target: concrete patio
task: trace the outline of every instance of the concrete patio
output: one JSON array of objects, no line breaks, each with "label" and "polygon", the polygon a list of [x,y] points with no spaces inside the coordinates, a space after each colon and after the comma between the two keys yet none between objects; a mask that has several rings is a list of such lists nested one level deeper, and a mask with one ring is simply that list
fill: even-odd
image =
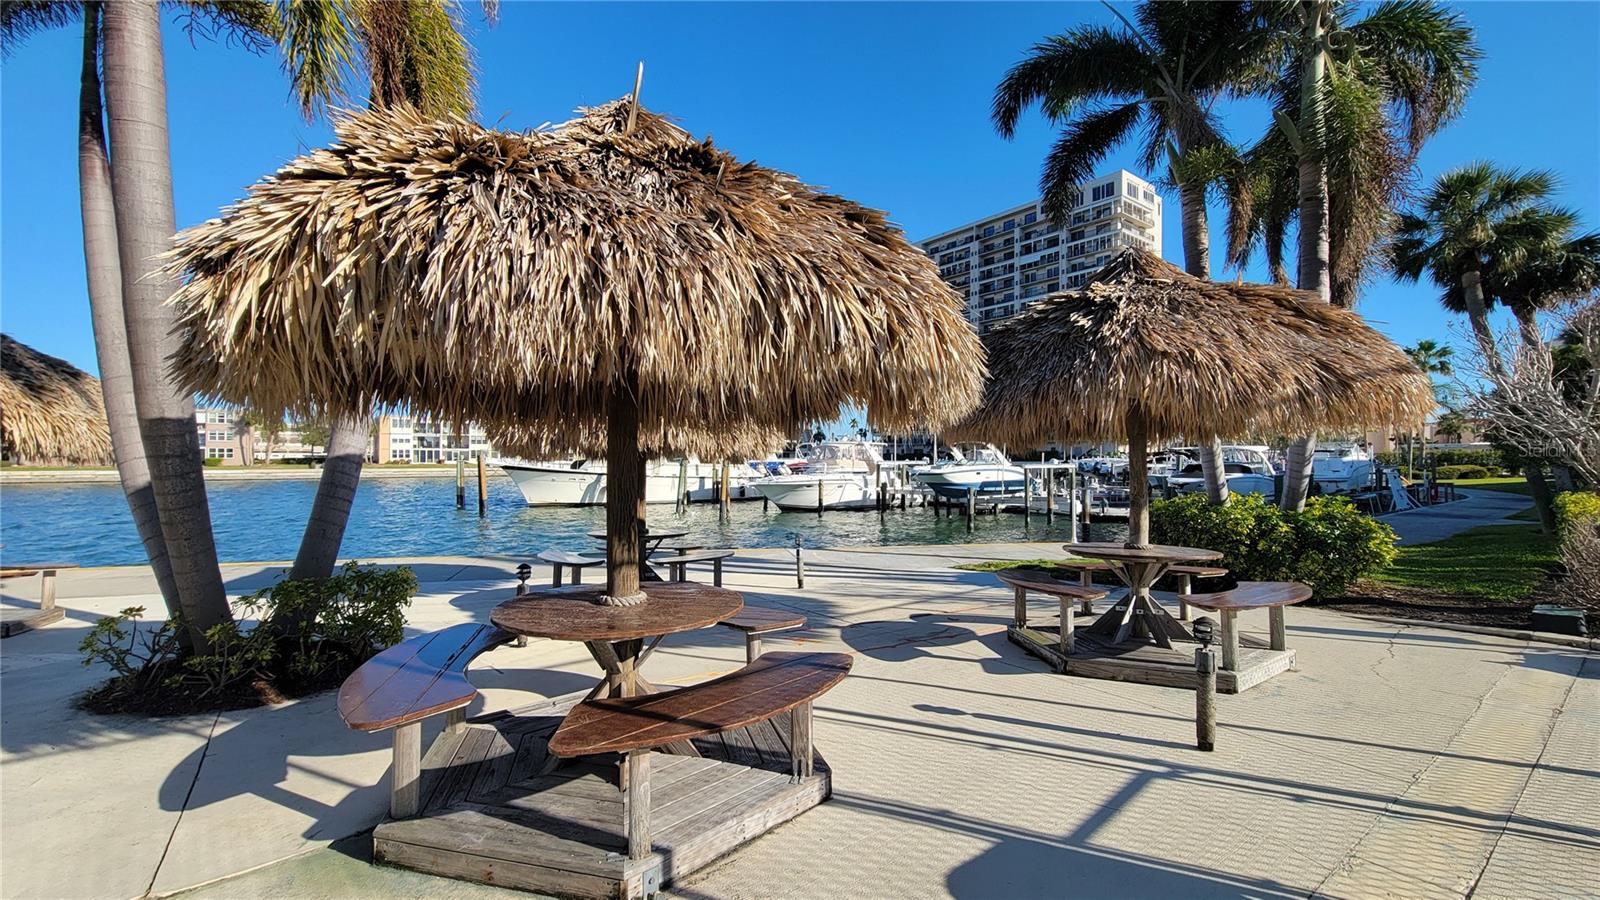
[{"label": "concrete patio", "polygon": [[[835,770],[835,798],[671,889],[681,897],[1407,896],[1568,897],[1600,893],[1600,659],[1566,647],[1365,620],[1304,607],[1289,610],[1289,637],[1301,667],[1243,695],[1220,698],[1218,751],[1194,751],[1193,695],[1179,690],[1059,676],[1005,640],[1011,594],[988,575],[949,568],[967,560],[1064,555],[1057,545],[1014,544],[808,552],[806,589],[796,590],[790,553],[749,551],[731,561],[726,582],[753,601],[805,611],[809,628],[768,640],[769,649],[844,648],[858,655],[854,674],[817,705],[816,742]],[[133,568],[63,572],[58,592],[67,620],[0,644],[0,830],[0,896],[125,898],[193,889],[213,897],[481,897],[509,892],[365,864],[363,835],[384,813],[388,738],[345,730],[327,693],[281,707],[157,721],[82,714],[69,699],[106,675],[80,665],[76,646],[94,617],[131,605],[161,607],[147,574]],[[597,671],[580,645],[537,642],[481,657],[472,676],[485,694],[475,713],[587,688]],[[423,590],[409,614],[416,631],[486,617],[514,585],[514,559],[415,560]],[[694,681],[742,664],[739,637],[714,628],[669,639],[646,667],[652,681]],[[242,592],[274,580],[281,566],[225,566],[231,589]],[[23,579],[4,585],[7,596],[26,599],[36,586]]]}]

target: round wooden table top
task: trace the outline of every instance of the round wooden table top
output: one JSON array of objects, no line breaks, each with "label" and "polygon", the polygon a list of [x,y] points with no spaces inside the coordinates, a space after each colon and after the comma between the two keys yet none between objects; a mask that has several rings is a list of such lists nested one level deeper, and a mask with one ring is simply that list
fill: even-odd
[{"label": "round wooden table top", "polygon": [[1162,545],[1153,545],[1137,548],[1129,548],[1119,542],[1068,543],[1063,547],[1070,553],[1087,558],[1128,562],[1193,562],[1214,560],[1222,557],[1222,553],[1209,549]]},{"label": "round wooden table top", "polygon": [[[689,531],[683,530],[659,531],[651,530],[644,534],[645,539],[654,541],[675,539],[689,535]],[[604,529],[588,532],[590,538],[603,541],[608,538],[608,534]]]},{"label": "round wooden table top", "polygon": [[639,639],[709,627],[740,612],[743,606],[741,594],[732,590],[693,582],[650,582],[640,585],[648,600],[633,606],[604,606],[593,601],[606,590],[604,584],[571,586],[539,590],[507,601],[494,609],[490,619],[495,626],[518,635],[578,641]]}]

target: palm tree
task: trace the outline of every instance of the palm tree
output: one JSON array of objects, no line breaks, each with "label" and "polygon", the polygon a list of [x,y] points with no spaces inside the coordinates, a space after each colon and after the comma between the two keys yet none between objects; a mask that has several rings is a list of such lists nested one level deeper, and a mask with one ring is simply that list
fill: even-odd
[{"label": "palm tree", "polygon": [[[1453,364],[1453,348],[1447,345],[1442,345],[1431,339],[1422,339],[1415,345],[1404,350],[1420,370],[1431,377],[1436,374],[1448,377],[1454,373]],[[1414,458],[1412,454],[1416,437],[1420,437],[1423,442],[1423,457],[1426,461],[1426,432],[1418,431],[1408,441],[1408,471],[1414,469]],[[1444,386],[1435,384],[1435,394],[1437,399],[1444,390]]]},{"label": "palm tree", "polygon": [[[307,25],[297,57],[350,61],[352,37],[358,39],[366,62],[371,108],[384,108],[408,105],[428,115],[472,115],[474,88],[471,51],[454,17],[454,5],[446,0],[361,0],[348,6],[349,18],[337,15]],[[332,574],[370,443],[371,414],[365,417],[340,417],[331,423],[325,462],[307,524],[289,577],[293,578],[325,578]],[[343,94],[344,65],[328,66],[334,96]],[[301,95],[303,112],[312,117],[325,93],[311,92]],[[485,14],[493,20],[496,4],[484,3]]]},{"label": "palm tree", "polygon": [[[1481,354],[1491,371],[1503,371],[1503,365],[1487,315],[1493,304],[1503,301],[1522,310],[1525,338],[1537,338],[1533,316],[1540,303],[1561,292],[1560,281],[1579,283],[1593,274],[1585,271],[1585,247],[1592,256],[1597,237],[1570,238],[1577,221],[1574,213],[1551,204],[1557,178],[1550,172],[1501,169],[1490,163],[1478,161],[1441,175],[1415,208],[1401,216],[1389,251],[1396,277],[1416,283],[1425,275],[1442,290],[1440,301],[1450,311],[1466,314]],[[1521,294],[1514,304],[1506,297],[1509,290]]]},{"label": "palm tree", "polygon": [[[1117,146],[1136,137],[1141,141],[1141,161],[1148,171],[1164,166],[1180,197],[1185,270],[1199,277],[1210,278],[1207,192],[1233,157],[1210,107],[1221,94],[1249,89],[1262,77],[1271,34],[1257,26],[1256,14],[1243,3],[1147,2],[1138,5],[1134,22],[1120,16],[1122,27],[1078,26],[1035,46],[1027,57],[1011,68],[996,90],[991,117],[1002,136],[1013,137],[1020,114],[1034,103],[1063,130],[1046,160],[1040,184],[1048,213],[1061,224],[1078,200],[1078,185],[1092,178],[1096,166]],[[1202,441],[1202,461],[1209,498],[1220,503],[1228,496],[1218,436]]]},{"label": "palm tree", "polygon": [[[100,379],[120,482],[165,605],[171,614],[181,613],[179,592],[174,577],[155,497],[155,488],[141,437],[122,295],[122,276],[102,96],[101,60],[103,3],[59,0],[19,0],[0,4],[0,45],[8,55],[17,42],[39,31],[65,26],[81,17],[83,34],[80,79],[79,144],[80,205],[88,288]],[[250,48],[267,47],[264,37],[273,21],[270,3],[200,3],[192,4],[188,21],[192,30],[208,31],[219,26]]]},{"label": "palm tree", "polygon": [[[1340,306],[1354,306],[1363,279],[1368,275],[1417,154],[1426,140],[1459,114],[1475,79],[1479,52],[1472,29],[1463,17],[1430,0],[1387,0],[1358,21],[1351,18],[1359,6],[1325,0],[1257,4],[1263,29],[1276,33],[1283,51],[1280,80],[1274,94],[1274,125],[1246,155],[1246,174],[1231,182],[1229,261],[1242,267],[1259,242],[1275,277],[1287,281],[1282,248],[1291,223],[1298,227],[1296,286]],[[1301,509],[1310,483],[1313,434],[1290,441],[1281,506]]]}]

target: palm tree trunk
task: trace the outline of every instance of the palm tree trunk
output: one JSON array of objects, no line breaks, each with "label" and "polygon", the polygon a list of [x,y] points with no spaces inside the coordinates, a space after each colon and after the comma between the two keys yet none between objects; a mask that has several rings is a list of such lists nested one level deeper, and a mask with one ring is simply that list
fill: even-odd
[{"label": "palm tree trunk", "polygon": [[111,147],[112,192],[115,206],[124,315],[133,388],[145,456],[180,609],[195,649],[208,649],[204,631],[231,618],[211,529],[191,393],[172,380],[167,361],[177,348],[173,310],[165,304],[177,282],[156,268],[156,258],[169,249],[176,229],[172,194],[159,8],[152,0],[120,0],[104,7],[104,78]]},{"label": "palm tree trunk", "polygon": [[[1557,526],[1553,506],[1553,498],[1547,482],[1543,465],[1530,460],[1524,467],[1526,480],[1543,530],[1546,534],[1555,534]],[[1511,307],[1518,322],[1520,337],[1526,353],[1549,353],[1539,328],[1535,310],[1526,304],[1517,304]],[[1551,465],[1551,472],[1556,482],[1557,491],[1569,491],[1576,487],[1570,467],[1561,465]],[[1492,333],[1484,320],[1483,331],[1489,332],[1490,350],[1495,350]],[[1475,320],[1473,329],[1481,344],[1484,338]],[[1481,289],[1478,285],[1478,306],[1482,306]],[[1472,309],[1469,297],[1469,314]],[[1495,360],[1503,367],[1503,361]]]},{"label": "palm tree trunk", "polygon": [[1142,410],[1136,407],[1128,412],[1125,423],[1129,444],[1129,535],[1126,544],[1129,548],[1149,546],[1149,523],[1148,436],[1148,425]]},{"label": "palm tree trunk", "polygon": [[[1209,279],[1209,232],[1204,185],[1181,184],[1180,197],[1185,267],[1187,273],[1203,279]],[[1200,461],[1208,500],[1213,503],[1225,503],[1229,496],[1220,435],[1211,435],[1199,441]]]},{"label": "palm tree trunk", "polygon": [[80,201],[87,282],[100,380],[119,480],[170,618],[179,612],[175,587],[140,436],[122,304],[122,291],[114,206],[102,108],[99,64],[101,3],[85,3],[82,69],[80,88],[79,146]]},{"label": "palm tree trunk", "polygon": [[644,459],[639,447],[639,407],[631,390],[614,388],[609,396],[608,409],[606,500],[607,541],[607,590],[603,601],[608,605],[634,605],[646,599],[640,589],[642,538],[645,521],[645,478]]},{"label": "palm tree trunk", "polygon": [[1557,533],[1557,524],[1554,512],[1551,492],[1545,478],[1542,466],[1530,461],[1523,466],[1525,479],[1543,532],[1549,536]]},{"label": "palm tree trunk", "polygon": [[[1328,199],[1328,180],[1321,149],[1322,142],[1319,94],[1326,72],[1321,44],[1323,39],[1322,2],[1306,3],[1307,16],[1301,94],[1299,176],[1297,288],[1315,293],[1324,302],[1331,302],[1330,259],[1330,237],[1327,217]],[[1280,508],[1287,510],[1302,510],[1309,492],[1316,435],[1308,434],[1293,439],[1289,446]]]},{"label": "palm tree trunk", "polygon": [[1480,273],[1474,270],[1464,272],[1460,279],[1469,322],[1480,351],[1483,355],[1488,374],[1495,380],[1503,379],[1508,375],[1488,319],[1486,300],[1482,290]]},{"label": "palm tree trunk", "polygon": [[326,458],[308,521],[290,575],[291,579],[326,579],[332,574],[358,486],[369,442],[368,420],[363,417],[341,417],[331,424]]}]

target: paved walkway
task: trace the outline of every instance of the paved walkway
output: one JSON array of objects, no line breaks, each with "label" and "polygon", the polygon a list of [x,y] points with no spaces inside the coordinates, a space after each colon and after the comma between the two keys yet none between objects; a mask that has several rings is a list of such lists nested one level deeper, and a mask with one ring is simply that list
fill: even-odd
[{"label": "paved walkway", "polygon": [[[773,646],[841,647],[857,654],[855,673],[818,705],[817,743],[837,772],[835,798],[673,888],[682,897],[1403,896],[1558,897],[1596,894],[1600,844],[1600,658],[1560,647],[1362,620],[1312,608],[1291,610],[1289,634],[1302,668],[1237,697],[1221,697],[1218,751],[1193,750],[1192,695],[1178,690],[1058,676],[1004,639],[1011,596],[986,575],[950,569],[968,558],[1027,558],[1061,552],[1051,544],[829,551],[809,554],[806,590],[796,590],[787,553],[741,553],[727,579],[753,600],[804,610],[809,629]],[[68,620],[0,645],[0,897],[128,898],[195,887],[203,897],[527,896],[366,864],[364,836],[385,810],[386,735],[359,735],[341,726],[328,693],[286,706],[154,722],[77,713],[68,700],[106,673],[81,667],[74,647],[95,615],[139,602],[158,607],[146,577],[126,569],[64,574],[60,593]],[[487,711],[591,685],[594,664],[573,644],[539,642],[486,655],[473,671]],[[409,616],[419,630],[484,617],[512,586],[511,559],[422,561],[423,590]],[[741,664],[738,637],[718,628],[672,639],[650,661],[652,680],[694,680]],[[238,566],[226,573],[237,591],[274,577],[271,567]],[[3,586],[25,597],[25,580]]]},{"label": "paved walkway", "polygon": [[1419,544],[1443,540],[1463,531],[1484,525],[1505,524],[1534,524],[1522,521],[1506,522],[1509,517],[1531,507],[1532,501],[1528,496],[1509,492],[1484,490],[1458,492],[1465,498],[1459,501],[1381,516],[1380,520],[1394,528],[1402,544]]}]

